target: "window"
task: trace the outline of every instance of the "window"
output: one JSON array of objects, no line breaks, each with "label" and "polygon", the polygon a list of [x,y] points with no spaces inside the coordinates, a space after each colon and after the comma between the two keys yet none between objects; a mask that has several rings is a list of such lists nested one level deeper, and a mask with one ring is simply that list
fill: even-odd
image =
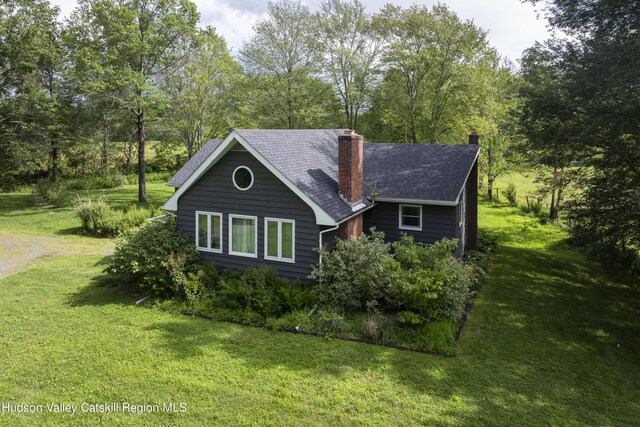
[{"label": "window", "polygon": [[242,191],[249,190],[253,184],[253,173],[248,167],[244,166],[239,166],[234,170],[232,178],[235,187]]},{"label": "window", "polygon": [[419,231],[422,230],[422,205],[399,205],[399,228],[406,230],[415,230]]},{"label": "window", "polygon": [[234,255],[250,257],[257,257],[257,217],[253,216],[234,215],[230,214],[229,219],[230,226],[229,229],[229,254]]},{"label": "window", "polygon": [[196,211],[196,245],[199,250],[211,252],[222,252],[222,214],[216,213],[204,212]]},{"label": "window", "polygon": [[295,244],[295,221],[282,219],[269,218],[265,218],[265,259],[287,262],[294,262]]}]

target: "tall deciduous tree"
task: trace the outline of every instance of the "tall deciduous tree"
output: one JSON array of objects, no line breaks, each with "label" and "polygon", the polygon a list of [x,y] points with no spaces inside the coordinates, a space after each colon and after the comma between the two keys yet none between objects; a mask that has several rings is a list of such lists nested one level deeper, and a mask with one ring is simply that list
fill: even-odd
[{"label": "tall deciduous tree", "polygon": [[358,129],[358,115],[369,103],[371,95],[378,79],[378,67],[382,44],[381,36],[373,29],[370,17],[366,14],[364,5],[358,0],[345,1],[339,0],[326,0],[321,3],[320,11],[315,15],[318,23],[318,36],[323,56],[323,69],[333,85],[342,102],[342,106],[346,121],[346,126],[351,129]]},{"label": "tall deciduous tree", "polygon": [[162,85],[169,97],[171,105],[169,116],[180,140],[187,149],[189,158],[202,147],[204,139],[210,136],[220,136],[228,129],[233,112],[233,97],[230,92],[233,85],[240,77],[241,69],[230,54],[225,41],[215,33],[215,29],[209,27],[199,31],[196,39],[197,45],[188,52],[185,65],[175,70],[170,74],[164,77]]},{"label": "tall deciduous tree", "polygon": [[321,57],[314,35],[313,27],[314,21],[311,12],[298,1],[282,0],[276,3],[270,2],[268,6],[268,17],[258,22],[254,28],[255,34],[243,47],[240,52],[240,59],[248,75],[247,84],[247,94],[252,106],[263,119],[257,120],[259,124],[293,129],[313,125],[316,117],[321,116],[327,103],[332,97],[330,86],[319,79]]},{"label": "tall deciduous tree", "polygon": [[77,23],[77,36],[87,40],[84,53],[86,67],[93,69],[100,84],[97,90],[109,92],[120,105],[133,113],[136,124],[136,136],[138,152],[138,201],[146,201],[145,158],[145,128],[147,111],[159,107],[165,98],[157,86],[156,78],[161,73],[165,73],[181,64],[184,59],[184,49],[179,47],[190,43],[199,17],[195,5],[188,0],[81,0],[80,5],[70,20]]},{"label": "tall deciduous tree", "polygon": [[[546,11],[551,24],[572,36],[565,44],[566,48],[557,54],[563,84],[553,92],[555,96],[565,94],[573,114],[571,133],[579,142],[580,159],[589,169],[580,183],[582,188],[573,213],[576,217],[574,235],[586,240],[636,254],[640,247],[640,119],[640,96],[638,90],[640,86],[640,69],[637,65],[640,58],[640,0],[549,0]],[[546,48],[547,53],[556,53]]]},{"label": "tall deciduous tree", "polygon": [[386,70],[382,84],[377,91],[378,99],[376,104],[381,121],[387,120],[401,139],[410,142],[447,142],[463,138],[460,129],[470,125],[466,121],[475,114],[473,101],[477,94],[476,75],[484,69],[490,70],[497,57],[495,50],[488,45],[485,32],[469,21],[463,21],[445,5],[437,4],[431,10],[425,6],[413,5],[406,9],[388,4],[375,19],[376,25],[386,42],[383,58]]},{"label": "tall deciduous tree", "polygon": [[[2,114],[0,124],[2,135],[1,146],[3,169],[2,174],[14,170],[20,164],[32,164],[31,168],[47,170],[53,180],[59,175],[62,145],[65,138],[65,114],[70,105],[64,82],[64,53],[60,41],[61,27],[57,20],[58,9],[50,6],[45,0],[17,0],[0,4],[0,107]],[[43,157],[48,160],[38,164]],[[7,170],[6,165],[15,167]]]}]

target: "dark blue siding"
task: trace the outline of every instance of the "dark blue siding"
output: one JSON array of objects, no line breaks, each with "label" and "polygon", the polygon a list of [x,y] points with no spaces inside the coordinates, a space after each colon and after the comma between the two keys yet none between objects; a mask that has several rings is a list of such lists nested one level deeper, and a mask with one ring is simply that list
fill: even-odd
[{"label": "dark blue siding", "polygon": [[458,237],[459,229],[456,218],[457,206],[444,206],[422,205],[422,231],[406,230],[399,229],[399,203],[393,203],[379,202],[371,209],[364,213],[364,228],[366,233],[370,228],[375,226],[378,231],[383,231],[387,241],[396,241],[400,239],[402,232],[413,236],[416,241],[427,244],[431,244],[443,238],[454,238]]},{"label": "dark blue siding", "polygon": [[[254,266],[266,265],[274,268],[280,275],[291,278],[306,279],[313,264],[318,263],[318,254],[313,251],[319,244],[319,227],[315,222],[313,210],[247,151],[232,151],[227,154],[183,194],[178,200],[178,226],[195,242],[195,211],[217,212],[223,214],[223,254],[201,252],[201,259],[215,261],[223,268],[242,269]],[[295,220],[295,263],[278,262],[264,259],[264,217],[271,217]],[[251,258],[229,255],[229,214],[258,216],[258,258]],[[243,165],[249,167],[255,176],[253,186],[247,191],[239,191],[232,182],[232,174],[236,167]]]}]

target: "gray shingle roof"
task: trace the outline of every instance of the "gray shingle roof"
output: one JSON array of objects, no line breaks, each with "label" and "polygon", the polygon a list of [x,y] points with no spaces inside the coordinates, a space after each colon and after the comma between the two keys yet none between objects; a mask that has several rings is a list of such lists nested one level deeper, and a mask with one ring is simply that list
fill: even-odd
[{"label": "gray shingle roof", "polygon": [[352,208],[338,195],[338,165],[337,161],[338,153],[338,136],[344,133],[344,130],[236,130],[242,138],[258,151],[297,187],[314,201],[323,210],[335,220],[339,221],[353,214]]},{"label": "gray shingle roof", "polygon": [[370,195],[371,186],[376,183],[377,199],[423,200],[427,201],[455,203],[460,193],[480,149],[479,145],[391,144],[372,143],[364,145],[364,189],[366,195]]},{"label": "gray shingle roof", "polygon": [[167,184],[169,186],[176,187],[180,187],[206,158],[207,158],[223,140],[215,140],[211,139],[200,150],[196,152],[170,180]]},{"label": "gray shingle roof", "polygon": [[[371,186],[375,182],[378,199],[420,200],[455,203],[478,153],[479,145],[382,144],[367,142],[364,146],[364,193],[369,197]],[[337,222],[353,214],[351,207],[338,195],[338,137],[345,131],[340,129],[324,130],[249,130],[235,129],[238,134],[296,186]],[[214,149],[219,145],[220,141],[210,141],[169,181],[168,185],[181,186]]]}]

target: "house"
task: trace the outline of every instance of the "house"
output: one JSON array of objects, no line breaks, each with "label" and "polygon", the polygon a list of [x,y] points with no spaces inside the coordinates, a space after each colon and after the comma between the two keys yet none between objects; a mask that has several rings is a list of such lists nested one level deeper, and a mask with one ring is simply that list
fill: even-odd
[{"label": "house", "polygon": [[162,208],[176,215],[178,227],[189,236],[199,249],[202,260],[214,261],[224,268],[240,269],[252,266],[268,265],[284,277],[306,279],[313,265],[319,263],[318,247],[332,248],[336,238],[346,239],[357,236],[373,227],[384,232],[388,240],[398,240],[403,232],[412,235],[417,242],[432,243],[445,237],[459,239],[458,255],[477,246],[477,164],[479,151],[478,136],[472,133],[468,144],[454,145],[393,144],[365,143],[362,136],[348,130],[245,130],[235,129],[223,140],[211,140],[167,183],[177,189]]}]

